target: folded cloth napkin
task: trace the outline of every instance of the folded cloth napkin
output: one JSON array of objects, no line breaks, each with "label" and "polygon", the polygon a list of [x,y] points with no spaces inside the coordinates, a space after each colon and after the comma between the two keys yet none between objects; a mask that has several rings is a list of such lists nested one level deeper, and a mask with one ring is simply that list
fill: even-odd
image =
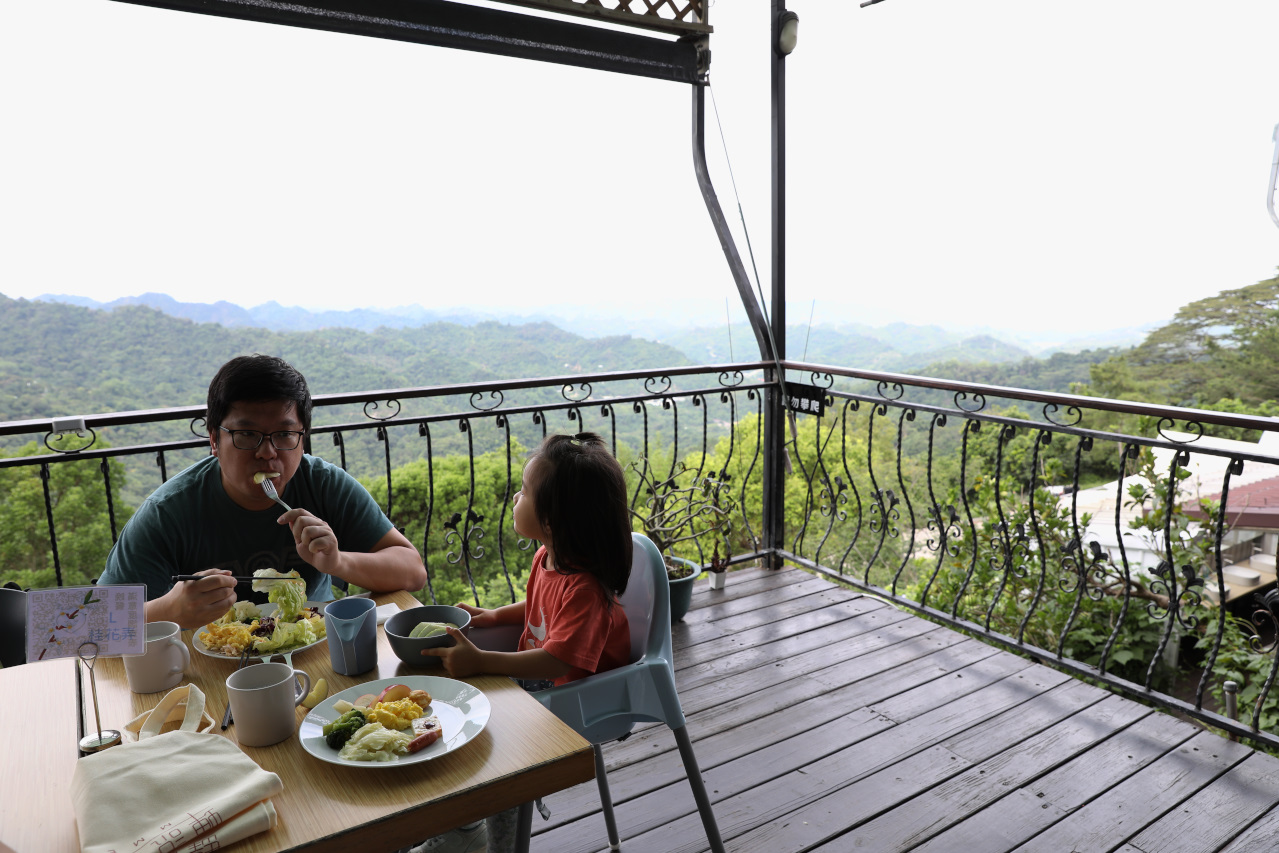
[{"label": "folded cloth napkin", "polygon": [[[279,776],[263,770],[225,736],[196,730],[211,718],[203,712],[204,694],[192,684],[172,690],[154,711],[136,720],[138,739],[80,759],[72,776],[71,793],[83,853],[152,849],[183,853],[216,850],[276,825],[276,814],[269,798],[284,790]],[[160,732],[179,713],[182,721],[178,730]]]}]

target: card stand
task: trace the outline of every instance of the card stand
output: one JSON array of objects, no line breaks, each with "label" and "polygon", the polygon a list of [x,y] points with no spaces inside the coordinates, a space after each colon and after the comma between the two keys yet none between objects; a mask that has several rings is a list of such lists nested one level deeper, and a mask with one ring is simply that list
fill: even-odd
[{"label": "card stand", "polygon": [[88,669],[95,720],[97,730],[96,734],[87,734],[78,742],[81,756],[96,753],[121,743],[122,737],[120,731],[111,729],[102,730],[96,688],[95,667],[99,649],[97,644],[92,642],[84,642],[77,648],[77,658]]}]

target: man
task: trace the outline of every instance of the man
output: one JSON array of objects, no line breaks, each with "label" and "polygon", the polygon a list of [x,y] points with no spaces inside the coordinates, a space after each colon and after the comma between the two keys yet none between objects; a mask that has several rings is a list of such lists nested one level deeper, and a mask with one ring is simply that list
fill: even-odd
[{"label": "man", "polygon": [[[310,426],[311,398],[303,375],[279,357],[254,355],[235,358],[223,365],[209,385],[206,420],[212,454],[174,477],[150,495],[126,525],[110,553],[98,584],[146,583],[148,621],[173,621],[185,628],[200,627],[222,616],[236,600],[237,583],[230,575],[247,576],[260,569],[295,570],[306,580],[308,600],[323,601],[332,598],[331,577],[376,591],[418,590],[426,583],[426,571],[418,551],[388,520],[367,491],[344,470],[302,452],[303,440]],[[282,500],[294,509],[282,513],[253,478],[258,473],[279,475],[272,481]],[[172,583],[172,575],[199,574],[200,580]]]}]

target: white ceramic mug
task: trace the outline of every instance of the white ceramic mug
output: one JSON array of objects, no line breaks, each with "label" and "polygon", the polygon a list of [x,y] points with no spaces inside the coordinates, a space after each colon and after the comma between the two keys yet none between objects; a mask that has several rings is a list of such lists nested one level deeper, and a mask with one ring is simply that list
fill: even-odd
[{"label": "white ceramic mug", "polygon": [[266,746],[285,740],[295,732],[297,725],[295,709],[310,691],[311,681],[308,674],[282,663],[268,662],[250,665],[232,673],[226,680],[228,696],[232,714],[235,738],[241,746]]},{"label": "white ceramic mug", "polygon": [[173,622],[161,621],[146,623],[146,652],[141,656],[125,656],[123,660],[129,687],[134,693],[152,693],[171,689],[181,682],[186,668],[190,665],[190,653],[181,636],[181,627]]}]

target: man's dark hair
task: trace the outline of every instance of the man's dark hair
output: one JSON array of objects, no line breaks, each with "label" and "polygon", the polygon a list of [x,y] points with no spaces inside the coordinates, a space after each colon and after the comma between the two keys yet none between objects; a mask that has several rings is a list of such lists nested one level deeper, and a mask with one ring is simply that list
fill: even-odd
[{"label": "man's dark hair", "polygon": [[216,441],[218,430],[231,406],[238,402],[288,401],[294,404],[296,414],[304,430],[310,429],[312,403],[306,380],[299,371],[282,359],[274,356],[255,354],[233,358],[223,365],[210,382],[207,399],[206,427]]},{"label": "man's dark hair", "polygon": [[573,436],[552,434],[529,458],[543,461],[542,476],[532,496],[542,526],[550,531],[550,546],[557,570],[566,573],[584,572],[595,576],[606,589],[619,596],[625,591],[629,580],[632,558],[632,541],[625,479],[621,467],[598,434],[585,432]]}]

